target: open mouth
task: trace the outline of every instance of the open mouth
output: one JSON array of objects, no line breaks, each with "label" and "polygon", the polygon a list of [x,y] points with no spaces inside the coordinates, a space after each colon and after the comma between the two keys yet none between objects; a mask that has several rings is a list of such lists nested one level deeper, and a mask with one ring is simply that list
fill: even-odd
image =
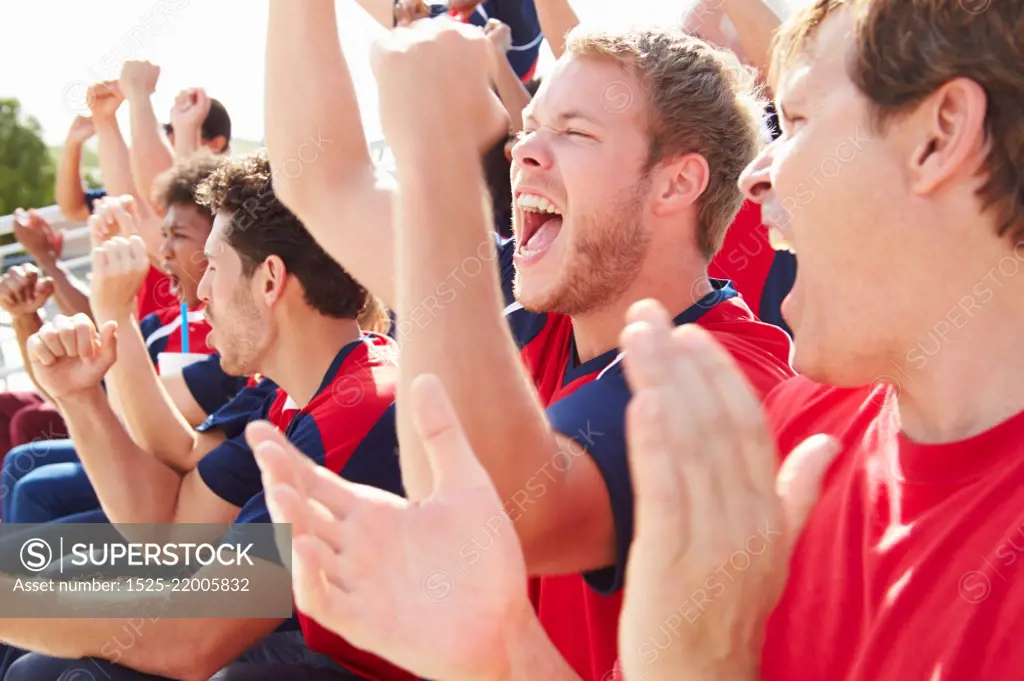
[{"label": "open mouth", "polygon": [[561,212],[552,201],[540,195],[529,193],[521,193],[516,198],[516,205],[522,213],[522,219],[520,240],[517,246],[517,251],[520,256],[526,258],[535,257],[547,250],[559,235],[563,221]]}]

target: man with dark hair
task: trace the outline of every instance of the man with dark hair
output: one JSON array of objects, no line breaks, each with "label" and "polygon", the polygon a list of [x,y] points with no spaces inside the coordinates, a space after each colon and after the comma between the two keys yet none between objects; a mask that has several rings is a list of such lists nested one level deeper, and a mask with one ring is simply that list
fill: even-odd
[{"label": "man with dark hair", "polygon": [[[86,317],[54,320],[30,340],[31,358],[38,378],[65,413],[69,429],[109,519],[115,523],[161,522],[268,523],[259,468],[242,432],[247,424],[264,418],[286,433],[289,441],[319,465],[363,483],[402,492],[397,462],[393,405],[395,386],[394,344],[384,337],[363,333],[357,321],[369,293],[325,254],[298,220],[276,199],[266,158],[231,159],[202,184],[197,195],[216,217],[204,252],[209,264],[197,290],[214,331],[208,340],[220,354],[222,366],[233,374],[266,376],[259,385],[246,389],[196,429],[171,417],[158,451],[148,451],[134,441],[109,408],[98,384],[119,353],[118,335],[125,332],[115,320],[104,321],[97,330]],[[172,678],[207,678],[240,657],[239,665],[274,659],[267,678],[352,678],[338,664],[385,678],[406,678],[399,670],[355,649],[300,616],[287,619],[197,619],[186,623],[163,619],[120,658],[120,666],[103,664],[108,679],[142,679],[140,672]],[[55,632],[51,623],[14,620],[0,628],[0,640],[64,658],[97,655],[122,625],[114,620],[72,620]],[[61,661],[29,655],[14,664],[7,679],[54,678],[73,669],[91,669],[94,663]],[[119,244],[118,260],[128,269],[143,271],[146,262],[139,237],[133,236]],[[337,661],[309,649],[330,651]]]}]

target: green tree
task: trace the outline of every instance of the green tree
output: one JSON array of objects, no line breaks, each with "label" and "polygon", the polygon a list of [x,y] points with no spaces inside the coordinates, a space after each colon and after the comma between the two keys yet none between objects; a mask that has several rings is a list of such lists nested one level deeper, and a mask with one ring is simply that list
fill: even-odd
[{"label": "green tree", "polygon": [[42,138],[41,127],[36,119],[30,116],[22,117],[21,104],[17,99],[0,99],[0,215],[7,215],[19,207],[27,208],[47,206],[54,203],[55,176],[56,172],[54,163]]}]

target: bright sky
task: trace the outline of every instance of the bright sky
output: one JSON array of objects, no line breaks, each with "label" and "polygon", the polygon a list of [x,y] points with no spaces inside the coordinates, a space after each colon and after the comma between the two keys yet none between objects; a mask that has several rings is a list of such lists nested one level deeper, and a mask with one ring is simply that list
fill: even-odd
[{"label": "bright sky", "polygon": [[[232,117],[234,137],[256,141],[263,139],[263,76],[268,0],[103,0],[96,2],[73,0],[6,0],[0,3],[0,25],[5,27],[3,67],[0,73],[0,97],[19,97],[25,111],[41,122],[47,144],[60,144],[75,113],[85,113],[84,94],[88,83],[117,77],[125,59],[147,59],[163,67],[153,102],[159,115],[165,118],[178,91],[199,85],[224,103]],[[368,136],[377,137],[375,85],[367,62],[370,43],[382,29],[350,0],[337,0],[341,37],[359,94]],[[674,23],[696,0],[573,0],[573,5],[583,21],[621,26],[646,23]],[[118,112],[123,128],[127,131],[127,106]],[[545,45],[541,69],[551,60]]]}]

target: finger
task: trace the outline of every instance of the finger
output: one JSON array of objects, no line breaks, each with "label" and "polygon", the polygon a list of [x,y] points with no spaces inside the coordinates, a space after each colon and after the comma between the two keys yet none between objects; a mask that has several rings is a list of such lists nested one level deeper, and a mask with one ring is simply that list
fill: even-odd
[{"label": "finger", "polygon": [[62,347],[63,355],[66,357],[73,358],[78,356],[78,346],[75,326],[71,319],[61,315],[54,318],[54,328],[58,339]]},{"label": "finger", "polygon": [[44,345],[52,357],[54,361],[62,359],[66,356],[66,352],[55,325],[63,316],[58,315],[53,322],[44,326],[37,335],[38,340]]},{"label": "finger", "polygon": [[264,422],[250,424],[246,430],[246,437],[264,477],[264,484],[286,484],[296,489],[303,495],[320,503],[336,518],[344,518],[359,501],[358,492],[360,486],[349,483],[339,476],[317,464],[296,449],[276,427]]},{"label": "finger", "polygon": [[326,543],[335,552],[341,552],[343,548],[340,541],[341,533],[340,521],[335,518],[320,504],[303,496],[296,488],[287,485],[279,484],[269,488],[274,490],[273,498],[268,497],[268,509],[272,502],[277,513],[282,519],[276,522],[291,523],[293,539],[305,535],[317,537]]},{"label": "finger", "polygon": [[129,238],[129,244],[130,254],[133,271],[138,271],[142,269],[148,270],[149,261],[148,260],[148,255],[145,243],[139,235],[135,234]]},{"label": "finger", "polygon": [[781,501],[786,520],[790,554],[805,525],[812,510],[818,501],[825,476],[841,450],[839,443],[833,438],[823,435],[815,435],[806,440],[790,453],[781,466],[776,483],[776,491]]},{"label": "finger", "polygon": [[683,546],[688,545],[691,539],[687,530],[700,509],[693,507],[684,476],[677,473],[683,463],[681,459],[687,452],[678,450],[671,434],[674,429],[666,426],[668,420],[673,417],[673,405],[667,402],[668,392],[649,389],[636,394],[629,403],[626,414],[626,428],[628,448],[628,461],[634,490],[637,537],[665,536],[666,531],[676,535],[682,534]]},{"label": "finger", "polygon": [[[760,400],[732,356],[707,332],[694,324],[677,328],[672,337],[681,352],[692,356],[702,373],[713,403],[720,406],[716,424],[711,424],[717,432],[708,434],[710,438],[720,438],[723,442],[719,461],[721,471],[730,478],[725,485],[742,484],[765,499],[774,493],[776,476],[778,469],[778,456],[774,441],[770,435]],[[733,456],[725,456],[726,451],[732,451]],[[733,447],[724,446],[725,442],[731,443]]]},{"label": "finger", "polygon": [[624,352],[623,363],[626,377],[630,388],[635,393],[647,388],[662,386],[671,381],[671,376],[666,373],[666,366],[669,362],[672,350],[670,335],[672,325],[668,314],[660,304],[650,299],[632,305],[627,314],[627,324],[620,336],[620,346]]},{"label": "finger", "polygon": [[337,575],[338,571],[332,567],[337,561],[326,546],[315,538],[307,536],[298,539],[294,542],[292,551],[293,583],[297,608],[317,620],[330,622],[333,630],[341,635],[346,636],[354,614],[349,606],[343,584]]},{"label": "finger", "polygon": [[52,296],[55,290],[55,284],[53,278],[46,277],[39,281],[36,286],[36,293],[37,299],[40,303],[40,307],[51,296]]},{"label": "finger", "polygon": [[472,449],[448,396],[439,378],[429,373],[417,377],[411,386],[410,399],[416,431],[423,444],[434,478],[433,494],[440,496],[472,488],[487,488],[494,490],[493,483],[481,465]]},{"label": "finger", "polygon": [[41,335],[38,333],[29,338],[26,345],[30,361],[44,366],[51,366],[58,360],[52,351]]},{"label": "finger", "polygon": [[125,204],[133,201],[132,196],[126,196],[113,203],[112,203],[108,211],[121,234],[127,236],[138,234],[138,230],[133,218],[125,208]]},{"label": "finger", "polygon": [[90,319],[86,316],[82,314],[77,314],[71,319],[76,345],[75,355],[81,357],[86,360],[90,360],[95,357],[96,347],[96,331]]},{"label": "finger", "polygon": [[108,321],[104,323],[99,331],[98,340],[94,334],[93,337],[94,341],[98,343],[98,347],[94,348],[94,357],[98,357],[100,361],[109,367],[116,361],[117,353],[118,325],[116,321]]}]

